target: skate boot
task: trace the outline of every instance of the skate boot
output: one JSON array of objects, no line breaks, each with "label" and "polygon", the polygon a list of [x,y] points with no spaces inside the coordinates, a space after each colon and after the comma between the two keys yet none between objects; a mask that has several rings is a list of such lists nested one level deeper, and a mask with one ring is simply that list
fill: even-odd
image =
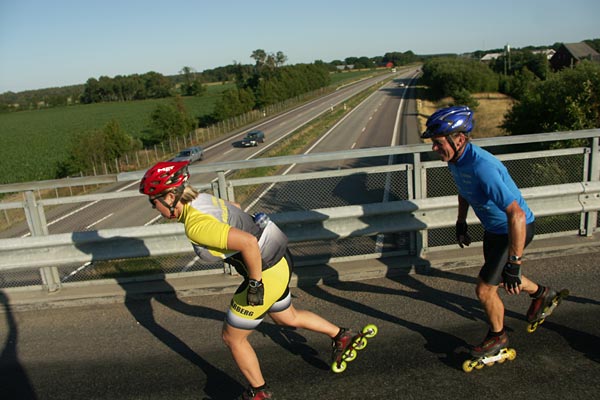
[{"label": "skate boot", "polygon": [[270,392],[265,384],[263,387],[256,389],[250,386],[246,389],[242,395],[241,400],[253,400],[272,399],[274,398],[271,391]]},{"label": "skate boot", "polygon": [[347,328],[340,328],[340,331],[337,335],[333,340],[332,345],[332,363],[341,363],[343,354],[351,345],[354,339],[357,335]]},{"label": "skate boot", "polygon": [[496,354],[503,348],[508,347],[509,342],[508,335],[503,331],[501,335],[497,336],[493,336],[489,331],[486,337],[480,345],[474,346],[471,350],[471,355],[474,357],[482,357]]},{"label": "skate boot", "polygon": [[488,331],[488,334],[481,344],[472,348],[471,350],[471,354],[473,358],[465,360],[462,366],[463,370],[468,373],[474,369],[480,369],[487,365],[488,366],[493,366],[496,362],[503,363],[507,360],[514,360],[516,357],[516,350],[508,347],[509,340],[507,334],[503,331],[501,335],[496,336],[492,335]]},{"label": "skate boot", "polygon": [[356,359],[358,351],[362,350],[367,346],[368,340],[376,336],[378,332],[378,328],[373,324],[367,324],[360,332],[356,333],[347,328],[340,328],[340,331],[337,336],[333,339],[332,346],[332,361],[331,368],[334,373],[341,373],[345,371],[348,363]]},{"label": "skate boot", "polygon": [[543,287],[542,293],[538,296],[533,298],[530,306],[527,312],[526,317],[529,324],[526,330],[530,333],[534,332],[540,324],[544,322],[545,318],[552,314],[555,308],[559,305],[563,298],[568,297],[569,292],[566,288],[558,292],[549,287]]}]

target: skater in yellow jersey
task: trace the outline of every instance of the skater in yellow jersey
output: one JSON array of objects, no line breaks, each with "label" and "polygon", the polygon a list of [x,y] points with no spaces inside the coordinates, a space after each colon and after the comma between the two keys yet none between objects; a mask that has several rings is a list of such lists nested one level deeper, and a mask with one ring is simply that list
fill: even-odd
[{"label": "skater in yellow jersey", "polygon": [[332,339],[332,358],[336,361],[358,335],[345,328],[341,328],[310,311],[296,309],[292,304],[289,286],[293,264],[287,247],[288,241],[285,234],[263,214],[256,218],[242,211],[237,205],[197,191],[187,184],[189,174],[186,162],[159,162],[146,172],[140,183],[140,192],[148,196],[152,206],[166,218],[175,219],[185,225],[185,232],[199,258],[205,261],[227,260],[244,279],[232,298],[223,327],[222,336],[240,370],[248,381],[250,387],[242,394],[242,399],[269,399],[273,397],[263,377],[257,356],[247,338],[262,321],[267,313],[277,324],[306,329],[325,334]]}]

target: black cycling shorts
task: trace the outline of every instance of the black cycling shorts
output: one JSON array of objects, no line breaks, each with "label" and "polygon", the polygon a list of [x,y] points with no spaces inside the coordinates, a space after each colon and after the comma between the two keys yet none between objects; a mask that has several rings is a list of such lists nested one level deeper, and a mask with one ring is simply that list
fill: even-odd
[{"label": "black cycling shorts", "polygon": [[[499,285],[502,281],[502,271],[508,260],[508,247],[509,245],[508,234],[496,234],[485,231],[483,239],[484,264],[480,271],[479,276],[484,282],[490,285]],[[526,226],[526,234],[525,247],[531,242],[535,234],[535,221]]]}]

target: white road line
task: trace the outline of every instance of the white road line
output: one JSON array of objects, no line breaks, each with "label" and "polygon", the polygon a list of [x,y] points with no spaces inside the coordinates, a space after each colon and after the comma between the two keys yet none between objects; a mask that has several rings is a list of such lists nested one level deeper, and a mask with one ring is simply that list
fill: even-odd
[{"label": "white road line", "polygon": [[88,229],[101,222],[111,217],[115,213],[111,213],[87,226],[86,227],[85,229]]}]

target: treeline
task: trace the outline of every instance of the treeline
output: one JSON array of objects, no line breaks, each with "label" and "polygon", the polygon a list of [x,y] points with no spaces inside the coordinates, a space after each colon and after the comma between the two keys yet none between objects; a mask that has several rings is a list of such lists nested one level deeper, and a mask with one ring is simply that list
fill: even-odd
[{"label": "treeline", "polygon": [[569,130],[600,128],[600,64],[585,60],[579,63],[573,68],[552,72],[545,57],[542,58],[528,50],[513,50],[511,54],[513,58],[510,69],[500,68],[497,62],[488,65],[469,59],[455,57],[435,58],[424,62],[422,82],[429,87],[428,94],[431,100],[437,101],[450,96],[454,103],[467,105],[474,108],[478,105],[472,94],[479,92],[500,91],[518,100],[507,114],[502,128],[512,135]]},{"label": "treeline", "polygon": [[278,57],[272,58],[263,52],[256,55],[256,64],[252,66],[238,65],[234,72],[236,85],[234,89],[227,90],[216,104],[214,112],[210,115],[199,118],[190,116],[186,109],[180,96],[175,96],[173,102],[160,104],[150,113],[148,127],[139,141],[124,133],[116,121],[112,121],[101,130],[83,133],[74,138],[69,149],[69,157],[58,165],[56,169],[57,178],[73,175],[81,171],[88,170],[100,160],[107,161],[115,159],[130,151],[172,140],[187,135],[201,123],[215,122],[239,115],[255,109],[259,109],[326,86],[330,83],[330,76],[326,66],[315,64],[300,64],[292,66],[281,66],[286,57],[281,53]]},{"label": "treeline", "polygon": [[[205,85],[209,83],[233,81],[239,78],[241,69],[243,75],[253,74],[255,65],[233,64],[197,72],[193,68],[185,66],[177,75],[167,76],[152,71],[144,74],[120,75],[113,77],[104,76],[88,78],[86,84],[17,92],[7,92],[0,94],[0,112],[8,112],[66,106],[80,103],[87,104],[99,102],[124,101],[180,96],[201,96],[206,90]],[[370,57],[348,57],[343,60],[334,60],[328,63],[318,60],[313,63],[322,66],[331,72],[352,68],[357,69],[378,68],[390,65],[399,66],[423,59],[410,51],[405,52],[389,52],[382,56]],[[268,54],[263,50],[259,49],[253,52],[252,58],[264,65],[281,67],[288,58],[282,53]]]},{"label": "treeline", "polygon": [[292,66],[275,67],[264,64],[259,63],[251,69],[240,65],[236,73],[236,88],[225,91],[220,99],[216,102],[214,112],[202,121],[204,124],[224,120],[231,117],[242,114],[254,109],[261,109],[265,107],[329,85],[330,77],[328,70],[323,64],[299,64]]}]

